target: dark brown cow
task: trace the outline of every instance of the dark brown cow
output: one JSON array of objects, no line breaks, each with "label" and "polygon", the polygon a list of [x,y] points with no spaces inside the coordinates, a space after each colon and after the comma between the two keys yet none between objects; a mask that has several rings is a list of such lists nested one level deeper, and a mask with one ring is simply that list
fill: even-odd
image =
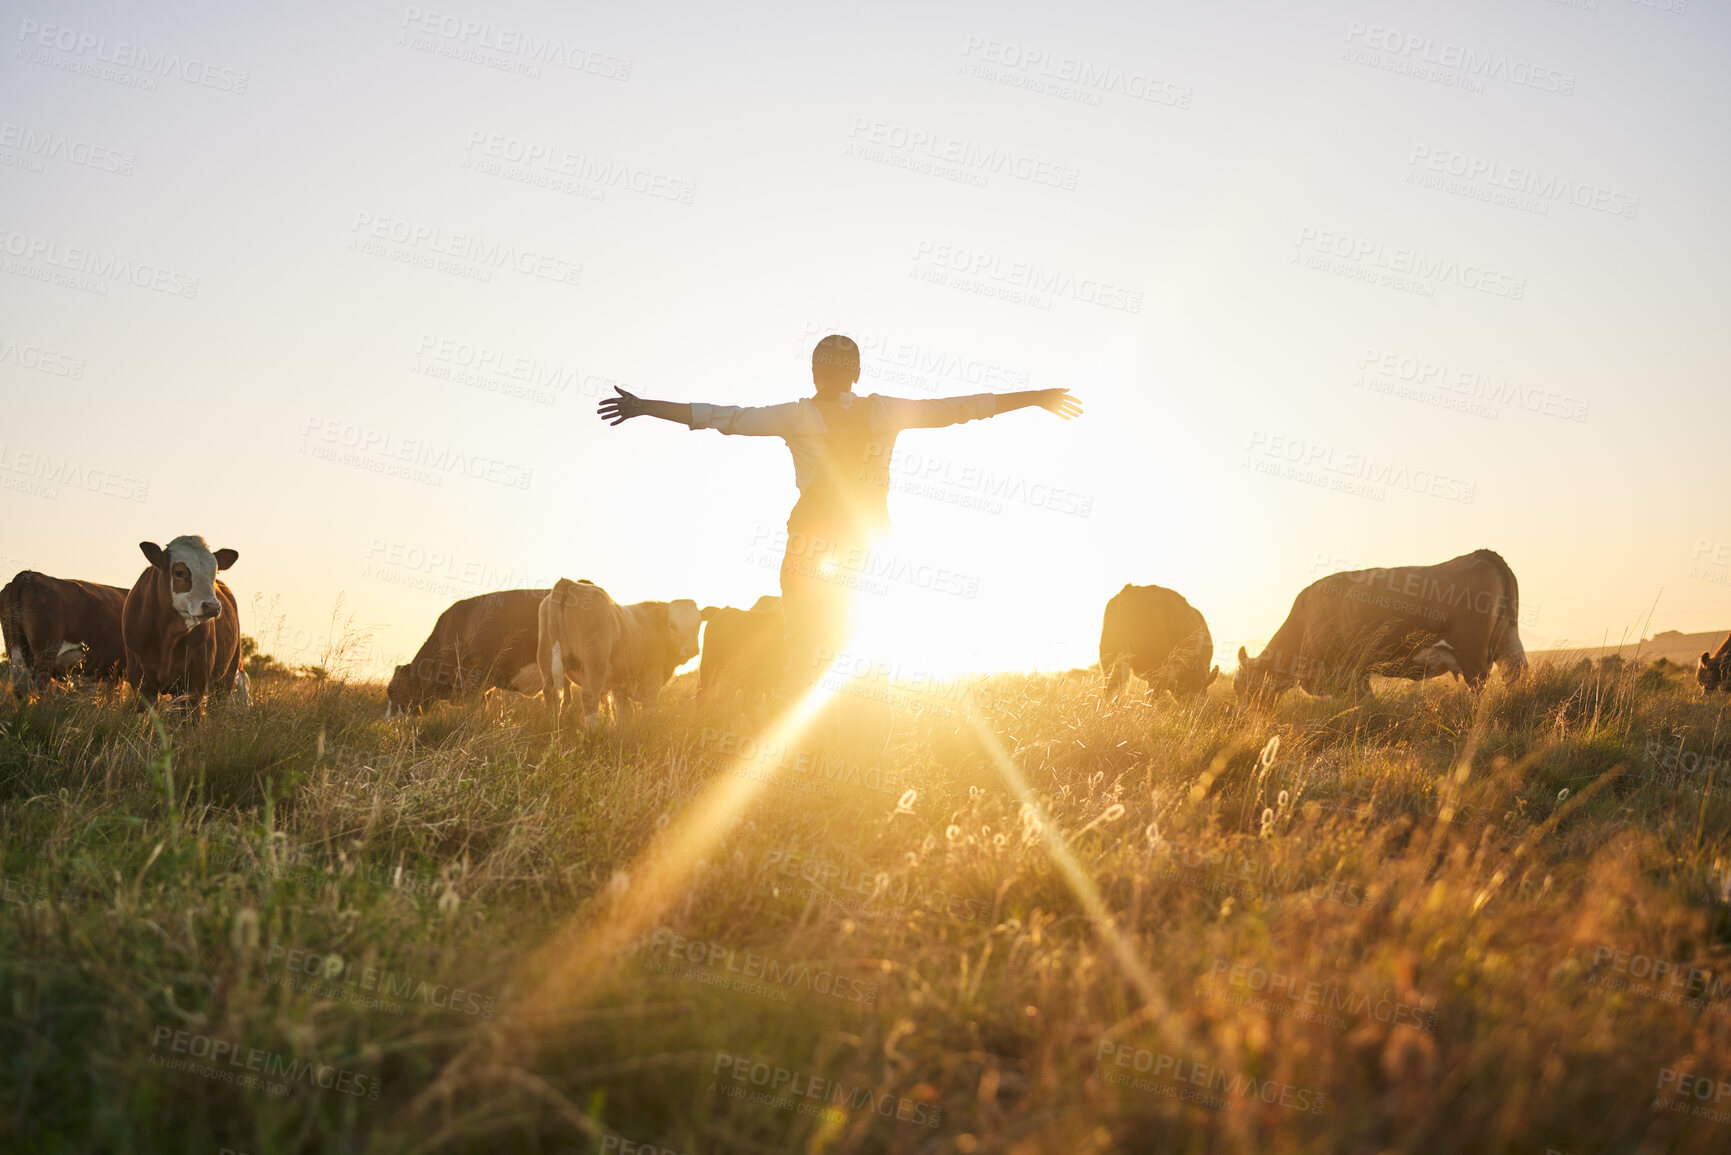
[{"label": "dark brown cow", "polygon": [[125,671],[125,653],[122,632],[122,610],[127,592],[124,588],[50,576],[25,569],[0,590],[0,633],[3,633],[15,695],[24,699],[31,690],[42,691],[52,679],[75,672],[87,677],[118,683]]},{"label": "dark brown cow", "polygon": [[1702,652],[1697,669],[1697,679],[1704,693],[1710,693],[1716,690],[1731,692],[1731,634],[1715,653]]},{"label": "dark brown cow", "polygon": [[1195,698],[1220,674],[1217,665],[1210,670],[1213,652],[1212,639],[1202,614],[1174,590],[1155,585],[1139,586],[1128,584],[1106,604],[1100,640],[1100,663],[1110,692],[1117,692],[1125,682],[1128,670],[1147,682],[1150,699],[1168,690],[1180,699]]},{"label": "dark brown cow", "polygon": [[127,679],[136,689],[139,709],[154,705],[158,694],[169,693],[195,716],[202,712],[205,695],[213,690],[226,694],[237,691],[240,705],[248,704],[248,681],[240,666],[238,606],[230,589],[215,576],[238,561],[238,553],[230,548],[211,551],[202,536],[184,534],[162,547],[148,541],[139,546],[150,563],[125,598],[122,617]]},{"label": "dark brown cow", "polygon": [[387,688],[387,718],[421,710],[428,702],[474,696],[490,688],[504,688],[531,695],[542,690],[536,657],[538,608],[549,589],[522,589],[491,592],[458,601],[441,613],[428,637],[410,663],[397,666]]},{"label": "dark brown cow", "polygon": [[1241,646],[1234,688],[1241,699],[1268,701],[1296,684],[1313,694],[1368,694],[1371,674],[1417,680],[1449,672],[1479,689],[1495,664],[1514,676],[1527,666],[1518,631],[1518,585],[1510,567],[1495,551],[1479,550],[1436,565],[1370,569],[1332,574],[1304,588],[1295,600],[1287,618],[1261,654],[1252,660]]},{"label": "dark brown cow", "polygon": [[728,607],[705,607],[700,613],[704,626],[699,673],[698,697],[706,697],[719,690],[767,695],[776,693],[783,683],[785,663],[784,621],[779,598],[765,595],[749,611]]}]

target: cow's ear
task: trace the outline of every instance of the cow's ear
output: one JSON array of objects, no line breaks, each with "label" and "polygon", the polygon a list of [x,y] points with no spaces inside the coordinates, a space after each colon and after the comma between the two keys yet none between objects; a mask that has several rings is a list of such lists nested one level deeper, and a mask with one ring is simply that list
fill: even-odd
[{"label": "cow's ear", "polygon": [[1706,651],[1703,651],[1700,659],[1702,665],[1710,665],[1712,661],[1710,653]]},{"label": "cow's ear", "polygon": [[1220,673],[1220,669],[1217,665],[1213,667],[1208,679],[1204,685],[1211,685],[1218,677]]},{"label": "cow's ear", "polygon": [[225,548],[214,551],[214,556],[216,563],[216,568],[220,571],[226,570],[233,566],[238,560],[238,552],[232,549]]},{"label": "cow's ear", "polygon": [[166,569],[168,565],[168,555],[154,542],[140,542],[139,546],[143,554],[152,565],[158,568]]},{"label": "cow's ear", "polygon": [[1240,666],[1248,664],[1248,656],[1244,647],[1240,646],[1238,650],[1237,659]]}]

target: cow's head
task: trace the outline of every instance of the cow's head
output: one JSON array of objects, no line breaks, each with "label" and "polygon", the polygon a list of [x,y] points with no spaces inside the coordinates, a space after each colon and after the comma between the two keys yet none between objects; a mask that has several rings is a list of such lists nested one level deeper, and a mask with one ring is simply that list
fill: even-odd
[{"label": "cow's head", "polygon": [[140,542],[140,548],[146,558],[161,574],[159,581],[164,583],[171,606],[189,630],[203,623],[220,618],[223,607],[215,588],[217,572],[231,567],[238,559],[237,551],[225,548],[212,552],[201,535],[184,535],[171,540],[165,548],[151,542]]},{"label": "cow's head", "polygon": [[1709,652],[1704,651],[1700,657],[1696,673],[1698,682],[1704,693],[1710,693],[1718,689],[1731,689],[1731,680],[1726,679],[1726,672],[1721,663],[1715,660]]},{"label": "cow's head", "polygon": [[1243,646],[1238,649],[1238,666],[1234,679],[1234,691],[1239,700],[1247,704],[1271,704],[1279,695],[1292,686],[1295,680],[1292,676],[1277,669],[1274,660],[1266,653],[1254,659],[1249,657]]},{"label": "cow's head", "polygon": [[1175,646],[1160,670],[1150,678],[1150,691],[1168,690],[1181,701],[1192,701],[1200,697],[1220,673],[1217,665],[1210,670],[1208,663],[1213,652],[1211,639],[1205,625],[1194,631]]},{"label": "cow's head", "polygon": [[691,599],[678,599],[667,603],[667,614],[669,641],[675,669],[699,654],[699,630],[703,619],[695,601]]},{"label": "cow's head", "polygon": [[410,664],[397,665],[387,686],[387,707],[385,715],[386,719],[418,712],[426,699],[426,691],[420,680],[415,677]]}]

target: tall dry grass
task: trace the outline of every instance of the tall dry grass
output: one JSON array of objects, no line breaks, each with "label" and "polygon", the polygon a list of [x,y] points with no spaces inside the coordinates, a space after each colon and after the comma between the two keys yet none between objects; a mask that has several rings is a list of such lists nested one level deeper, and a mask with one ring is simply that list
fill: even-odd
[{"label": "tall dry grass", "polygon": [[[888,751],[762,752],[751,717],[672,688],[660,713],[596,735],[549,735],[539,703],[506,695],[405,723],[383,721],[380,688],[332,679],[260,678],[250,712],[218,707],[200,724],[153,729],[127,706],[84,691],[0,711],[0,799],[6,900],[0,911],[0,1148],[59,1151],[625,1151],[627,1141],[679,1151],[1723,1151],[1730,1143],[1731,1063],[1731,814],[1715,759],[1731,757],[1721,698],[1703,700],[1680,670],[1542,669],[1475,699],[1457,686],[1394,687],[1361,706],[1291,696],[1267,715],[1240,711],[1223,685],[1198,709],[1107,697],[1082,674],[993,678],[951,709],[898,709]],[[756,793],[663,893],[650,891],[644,855],[661,854],[709,792],[749,782]],[[161,1065],[192,1058],[200,1038],[236,1048],[204,1073]],[[579,957],[632,917],[646,928],[625,950]]]}]

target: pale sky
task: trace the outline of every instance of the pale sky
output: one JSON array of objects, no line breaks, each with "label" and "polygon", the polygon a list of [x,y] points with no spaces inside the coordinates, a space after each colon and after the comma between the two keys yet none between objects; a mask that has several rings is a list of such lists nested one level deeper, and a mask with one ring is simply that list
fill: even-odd
[{"label": "pale sky", "polygon": [[1519,576],[1527,647],[1731,626],[1731,524],[1721,482],[1729,390],[1731,19],[1723,5],[1673,0],[1277,3],[1203,4],[305,5],[6,3],[0,93],[0,566],[130,585],[145,564],[136,543],[196,532],[242,556],[229,573],[247,631],[291,662],[314,661],[338,600],[373,637],[367,674],[408,656],[451,600],[490,590],[587,576],[624,601],[677,597],[744,606],[776,588],[777,536],[795,496],[786,447],[640,419],[612,430],[593,415],[606,381],[669,400],[762,405],[810,393],[810,346],[838,330],[866,348],[861,390],[915,396],[1069,385],[1087,408],[1070,424],[1035,410],[901,438],[884,590],[862,595],[913,668],[1062,668],[1094,660],[1103,603],[1126,582],[1173,586],[1207,615],[1222,663],[1273,633],[1300,587],[1334,569],[1436,562],[1481,546],[1500,550]]}]

